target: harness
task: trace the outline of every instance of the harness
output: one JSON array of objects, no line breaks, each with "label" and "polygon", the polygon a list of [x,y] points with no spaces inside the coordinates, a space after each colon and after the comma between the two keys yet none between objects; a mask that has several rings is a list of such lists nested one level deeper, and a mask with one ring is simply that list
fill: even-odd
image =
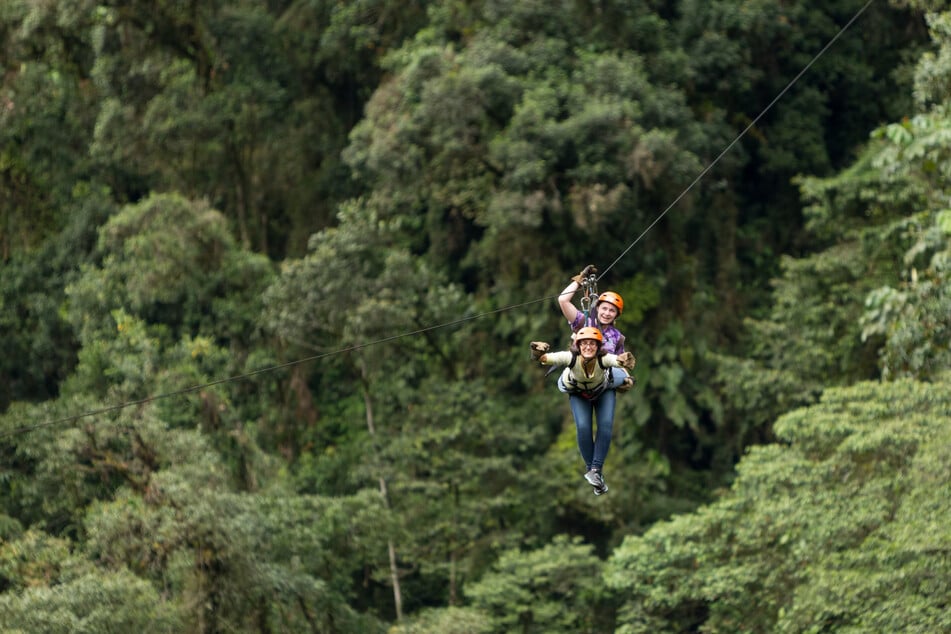
[{"label": "harness", "polygon": [[[563,384],[569,394],[576,394],[587,400],[595,400],[607,389],[613,389],[614,378],[612,372],[603,363],[602,355],[597,355],[598,366],[605,372],[606,380],[602,380],[600,384],[591,389],[582,389],[569,372],[566,382],[563,377],[559,377],[559,382]],[[572,358],[567,367],[569,370],[574,368],[579,354],[576,350],[572,350]]]},{"label": "harness", "polygon": [[[597,286],[597,277],[595,273],[591,273],[587,276],[583,277],[580,283],[580,288],[584,292],[580,301],[581,311],[584,317],[582,325],[598,327],[596,315],[590,313],[593,300],[598,297]],[[552,366],[547,371],[545,375],[546,377],[560,369],[562,366]],[[573,367],[577,354],[575,351],[574,343],[572,342],[573,359],[569,367]]]}]

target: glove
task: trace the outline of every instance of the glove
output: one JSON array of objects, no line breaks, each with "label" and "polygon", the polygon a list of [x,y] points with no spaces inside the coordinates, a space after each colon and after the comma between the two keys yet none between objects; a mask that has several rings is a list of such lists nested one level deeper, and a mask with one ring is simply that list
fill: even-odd
[{"label": "glove", "polygon": [[541,356],[546,353],[550,350],[550,345],[545,342],[531,342],[530,346],[531,348],[531,358],[535,361],[539,361]]},{"label": "glove", "polygon": [[624,368],[628,370],[632,370],[636,364],[636,359],[631,352],[625,352],[617,356],[619,364]]},{"label": "glove", "polygon": [[616,391],[620,393],[624,393],[630,390],[634,387],[636,383],[636,379],[633,377],[627,376],[621,384],[621,385],[616,388]]},{"label": "glove", "polygon": [[578,275],[571,277],[572,280],[580,285],[585,277],[591,274],[597,274],[597,270],[594,265],[588,264]]}]

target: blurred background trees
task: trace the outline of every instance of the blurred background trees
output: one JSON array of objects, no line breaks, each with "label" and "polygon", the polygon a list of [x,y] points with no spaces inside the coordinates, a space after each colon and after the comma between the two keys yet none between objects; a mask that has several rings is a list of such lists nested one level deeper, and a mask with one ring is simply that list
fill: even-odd
[{"label": "blurred background trees", "polygon": [[[947,487],[951,212],[948,208],[949,13],[942,2],[620,2],[175,1],[13,0],[0,8],[0,621],[15,631],[242,631],[555,632],[894,630],[899,623],[941,632],[947,600]],[[588,262],[602,269],[601,288],[624,295],[621,327],[638,359],[638,388],[619,398],[607,496],[596,499],[582,483],[571,415],[551,379],[527,361],[528,340],[568,341],[554,295]],[[767,105],[809,64],[809,70],[759,119]],[[855,25],[816,56],[863,7]]]}]

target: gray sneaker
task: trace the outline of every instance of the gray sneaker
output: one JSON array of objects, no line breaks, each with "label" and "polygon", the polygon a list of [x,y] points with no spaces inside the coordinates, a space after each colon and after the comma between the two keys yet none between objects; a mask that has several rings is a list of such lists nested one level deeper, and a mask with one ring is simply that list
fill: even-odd
[{"label": "gray sneaker", "polygon": [[585,480],[594,487],[594,493],[598,496],[602,495],[608,491],[608,487],[604,481],[602,474],[599,469],[589,469],[584,475]]},{"label": "gray sneaker", "polygon": [[585,480],[591,485],[596,488],[600,487],[603,483],[603,479],[599,469],[591,468],[584,475]]}]

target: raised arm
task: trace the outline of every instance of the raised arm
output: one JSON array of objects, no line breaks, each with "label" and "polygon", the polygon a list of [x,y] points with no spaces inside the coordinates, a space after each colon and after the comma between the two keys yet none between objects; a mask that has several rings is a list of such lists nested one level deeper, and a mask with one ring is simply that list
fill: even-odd
[{"label": "raised arm", "polygon": [[536,361],[542,365],[566,365],[571,361],[573,354],[569,351],[550,351],[550,345],[546,342],[534,341],[530,343],[531,356],[532,360]]},{"label": "raised arm", "polygon": [[571,283],[558,295],[558,303],[562,313],[569,322],[573,323],[580,311],[572,302],[574,295],[580,287],[581,282],[587,275],[598,272],[594,265],[587,265],[580,273],[573,277]]},{"label": "raised arm", "polygon": [[579,283],[573,280],[569,284],[558,296],[558,303],[561,311],[569,323],[573,323],[577,316],[579,311],[572,301],[574,295],[580,287]]}]

